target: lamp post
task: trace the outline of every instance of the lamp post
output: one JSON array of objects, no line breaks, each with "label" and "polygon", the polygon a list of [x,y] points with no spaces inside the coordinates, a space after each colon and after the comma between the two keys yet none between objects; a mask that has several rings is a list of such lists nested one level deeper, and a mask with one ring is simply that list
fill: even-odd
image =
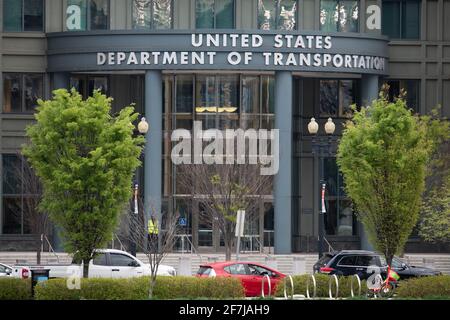
[{"label": "lamp post", "polygon": [[[134,186],[134,208],[133,213],[132,220],[134,220],[138,214],[139,210],[138,209],[138,191],[139,187],[137,179],[137,170],[135,176],[136,178],[136,182]],[[143,135],[144,135],[148,132],[149,126],[145,118],[146,117],[142,117],[137,127],[139,133]],[[131,240],[130,249],[130,253],[134,256],[136,256],[137,250],[136,242],[132,240]],[[129,229],[130,235],[133,231],[132,229],[132,225],[130,222],[130,231]],[[130,240],[135,238],[134,237],[130,236]]]},{"label": "lamp post", "polygon": [[321,196],[319,208],[319,235],[318,244],[319,258],[323,257],[324,235],[325,231],[324,224],[324,214],[326,213],[325,202],[325,195],[326,183],[324,175],[324,157],[326,152],[329,156],[333,150],[331,150],[332,144],[332,136],[335,130],[335,125],[332,118],[328,118],[328,119],[324,126],[325,132],[327,136],[323,136],[317,135],[319,130],[319,126],[315,119],[316,118],[312,118],[308,125],[308,132],[313,136],[312,141],[312,150],[313,154],[318,154],[320,161],[320,166],[319,171],[320,180]]}]

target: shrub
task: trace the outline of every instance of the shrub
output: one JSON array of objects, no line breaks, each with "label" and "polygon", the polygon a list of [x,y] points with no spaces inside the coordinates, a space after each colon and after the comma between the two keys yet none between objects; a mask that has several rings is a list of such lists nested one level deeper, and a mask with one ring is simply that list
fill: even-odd
[{"label": "shrub", "polygon": [[[71,290],[67,288],[66,279],[52,279],[45,282],[39,283],[35,289],[35,298],[38,300],[77,300],[81,299],[100,300],[144,300],[148,298],[149,281],[149,277],[139,277],[141,278],[119,279],[103,279],[97,278],[85,279],[81,279],[81,290]],[[154,299],[186,299],[207,298],[212,299],[235,298],[240,298],[244,297],[244,292],[241,284],[238,279],[228,278],[207,278],[185,277],[158,277],[154,290]]]},{"label": "shrub", "polygon": [[396,291],[398,297],[409,298],[420,298],[443,297],[450,297],[450,275],[443,275],[441,276],[430,276],[410,279],[401,281]]},{"label": "shrub", "polygon": [[0,300],[26,300],[31,299],[31,283],[29,279],[25,280],[16,278],[2,277],[0,280]]},{"label": "shrub", "polygon": [[[316,297],[329,297],[329,286],[330,276],[323,274],[315,274],[316,284]],[[307,282],[310,275],[298,275],[292,277],[294,286],[294,294],[301,294],[306,296],[306,292]],[[342,298],[346,298],[351,296],[351,277],[344,277],[340,276],[342,277],[338,277],[339,285],[338,297]],[[276,290],[275,296],[284,296],[284,287],[283,283],[280,283]],[[363,279],[361,282],[361,295],[365,294],[366,290],[366,283]],[[354,283],[354,294],[357,295],[358,293],[358,287],[356,281]],[[313,296],[313,286],[311,280],[310,287],[310,295]],[[290,289],[290,285],[288,281],[287,286],[287,292],[289,296],[291,292]],[[335,285],[333,281],[332,288],[332,293],[334,298],[335,292]]]},{"label": "shrub", "polygon": [[68,289],[67,284],[67,279],[49,279],[51,280],[44,281],[37,284],[35,288],[35,299],[38,300],[79,300],[81,296],[81,290],[72,290]]}]

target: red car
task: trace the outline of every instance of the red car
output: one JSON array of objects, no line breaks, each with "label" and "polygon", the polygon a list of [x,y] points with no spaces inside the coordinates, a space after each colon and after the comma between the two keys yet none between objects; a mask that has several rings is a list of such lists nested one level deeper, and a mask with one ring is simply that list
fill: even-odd
[{"label": "red car", "polygon": [[[285,275],[275,270],[261,264],[250,262],[229,262],[220,262],[201,265],[196,276],[201,277],[232,277],[240,279],[243,286],[246,296],[261,296],[262,280],[265,275],[268,275],[271,281],[271,294],[274,294],[277,286],[285,276]],[[267,295],[269,291],[267,280],[265,278],[264,291],[265,295]]]}]

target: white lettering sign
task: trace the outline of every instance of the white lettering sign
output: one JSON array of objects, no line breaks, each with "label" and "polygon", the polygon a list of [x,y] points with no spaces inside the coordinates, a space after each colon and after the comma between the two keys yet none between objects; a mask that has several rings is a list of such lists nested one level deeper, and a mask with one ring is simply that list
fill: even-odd
[{"label": "white lettering sign", "polygon": [[368,6],[366,11],[367,15],[366,25],[369,30],[380,30],[381,28],[381,10],[379,6],[377,5],[371,5],[369,6]]},{"label": "white lettering sign", "polygon": [[[110,66],[117,65],[154,65],[158,66],[199,65],[215,66],[225,64],[232,66],[238,66],[242,65],[249,66],[253,64],[268,66],[283,66],[317,68],[341,68],[365,70],[385,70],[385,58],[376,56],[334,53],[328,52],[333,46],[332,36],[318,35],[292,35],[278,34],[274,35],[271,44],[274,51],[251,51],[251,49],[263,46],[264,42],[262,35],[238,34],[191,34],[191,44],[193,48],[201,48],[206,49],[210,47],[217,48],[221,51],[163,51],[97,52],[97,66],[106,65]],[[235,48],[227,53],[226,48]],[[319,52],[310,52],[317,49]]]},{"label": "white lettering sign", "polygon": [[71,5],[69,6],[68,6],[66,11],[67,17],[66,22],[66,26],[68,30],[81,30],[81,9],[79,6],[75,5]]}]

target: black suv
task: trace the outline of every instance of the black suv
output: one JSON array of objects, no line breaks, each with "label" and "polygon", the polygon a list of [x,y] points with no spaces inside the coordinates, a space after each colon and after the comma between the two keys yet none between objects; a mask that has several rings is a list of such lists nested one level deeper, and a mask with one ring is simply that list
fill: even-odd
[{"label": "black suv", "polygon": [[373,269],[367,269],[371,266],[375,266],[380,268],[381,275],[385,278],[387,270],[387,266],[385,258],[379,254],[371,251],[355,250],[344,250],[339,252],[327,253],[324,254],[313,267],[314,273],[320,273],[332,275],[333,274],[347,276],[357,274],[362,279],[367,279],[375,270]]}]

